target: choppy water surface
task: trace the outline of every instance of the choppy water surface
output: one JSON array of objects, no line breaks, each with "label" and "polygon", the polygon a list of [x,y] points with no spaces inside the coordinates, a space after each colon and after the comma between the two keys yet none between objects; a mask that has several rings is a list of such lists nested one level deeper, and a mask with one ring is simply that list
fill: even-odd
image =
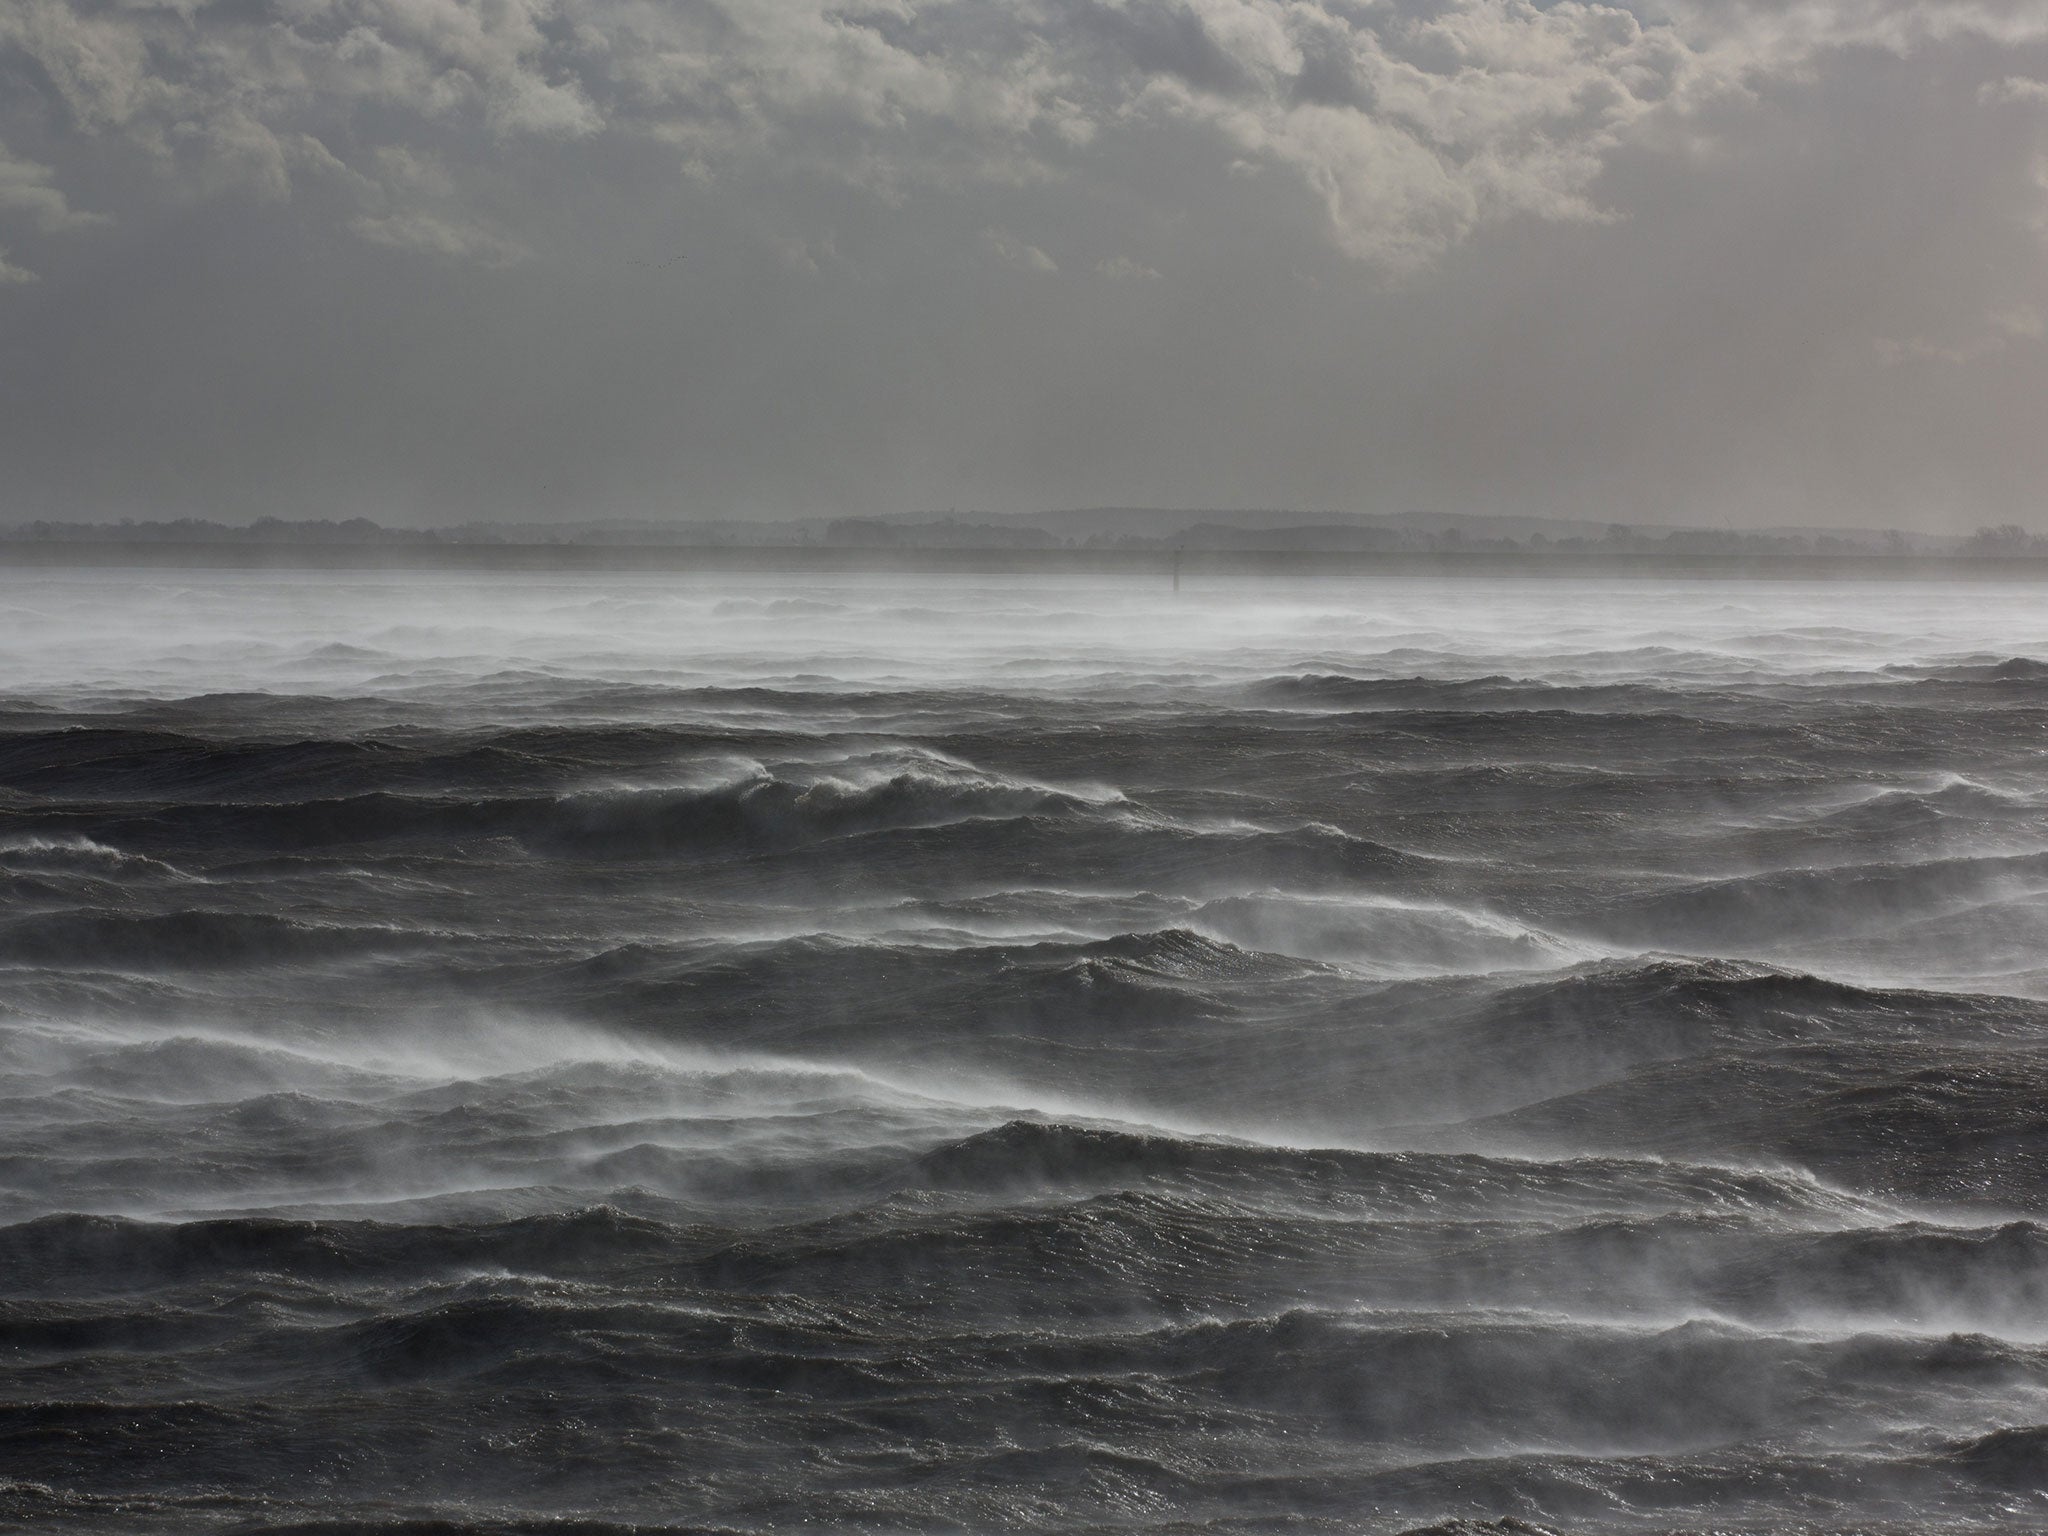
[{"label": "choppy water surface", "polygon": [[1560,1530],[2004,1531],[2048,1518],[2048,595],[2030,588],[1429,582],[1165,588],[1132,583],[92,576],[0,581],[0,1515],[42,1529],[585,1529],[1378,1532],[1509,1517]]}]

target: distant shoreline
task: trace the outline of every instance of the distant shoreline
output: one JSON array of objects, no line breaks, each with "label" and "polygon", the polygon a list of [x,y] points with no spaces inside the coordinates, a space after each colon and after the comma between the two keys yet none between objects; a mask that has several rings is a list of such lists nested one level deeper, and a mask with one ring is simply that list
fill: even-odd
[{"label": "distant shoreline", "polygon": [[[328,544],[261,541],[81,541],[0,539],[0,570],[133,569],[378,572],[451,571],[562,573],[780,574],[1119,575],[1168,579],[1175,565],[1171,550],[561,544],[550,543]],[[1966,556],[1850,554],[1674,555],[1645,552],[1539,554],[1484,551],[1341,552],[1189,549],[1179,559],[1183,578],[1274,578],[1477,577],[1746,580],[2048,580],[2048,555]]]}]

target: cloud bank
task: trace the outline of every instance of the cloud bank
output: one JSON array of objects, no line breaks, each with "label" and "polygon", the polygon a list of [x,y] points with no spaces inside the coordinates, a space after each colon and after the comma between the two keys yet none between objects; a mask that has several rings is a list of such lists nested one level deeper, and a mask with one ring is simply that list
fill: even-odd
[{"label": "cloud bank", "polygon": [[[527,510],[615,510],[653,495],[708,514],[892,501],[1180,498],[1215,476],[1175,449],[1225,438],[1259,460],[1218,493],[1356,506],[1373,497],[1554,504],[1737,501],[1758,489],[1699,480],[1702,424],[1660,420],[1684,464],[1645,478],[1656,440],[1600,444],[1618,417],[1642,432],[1639,367],[1741,434],[1748,413],[1722,405],[1723,339],[1638,312],[1623,335],[1584,284],[1598,270],[1635,305],[1701,206],[1722,222],[1702,238],[1747,269],[1755,239],[1808,239],[1755,281],[1796,288],[1808,359],[1792,370],[1758,337],[1750,385],[1822,432],[1829,413],[1890,401],[1916,366],[2028,365],[2048,296],[2027,272],[2048,222],[2048,7],[1994,0],[1681,0],[1641,4],[1451,0],[3,0],[0,25],[0,323],[16,361],[35,367],[70,307],[117,273],[162,309],[206,301],[226,333],[255,337],[263,305],[209,286],[201,252],[227,241],[261,281],[345,312],[437,311],[403,359],[330,333],[326,399],[308,385],[272,427],[297,446],[254,443],[243,488],[174,449],[175,425],[91,421],[85,400],[45,401],[39,441],[99,438],[109,462],[66,485],[54,462],[20,473],[13,499],[143,500],[139,464],[172,453],[157,496],[271,500],[295,475],[310,502],[429,508],[487,436],[491,398],[450,405],[449,461],[365,418],[380,365],[498,398],[500,421],[560,411],[558,489]],[[774,382],[799,372],[856,387],[811,345],[868,343],[891,369],[930,355],[935,315],[1022,371],[1013,391],[968,391],[1005,422],[971,427],[902,386],[884,410],[798,388],[803,420],[777,419]],[[1057,393],[1123,382],[1099,308],[1122,302],[1113,330],[1175,364],[1178,406],[1130,410],[1131,450],[1077,442]],[[568,371],[535,356],[507,380],[492,327],[575,324],[654,328],[677,349],[666,366],[630,347],[614,379],[580,342]],[[653,445],[663,385],[690,394],[745,352],[723,454],[692,469]],[[1521,424],[1436,418],[1494,382],[1441,378],[1447,364],[1479,368],[1469,306],[1494,309],[1494,373],[1525,351],[1523,390],[1562,393]],[[1817,518],[1849,515],[1860,475],[1816,449],[1773,467],[1774,514],[1808,498]],[[1942,518],[1999,500],[1996,473],[1950,464],[1916,490]],[[2018,422],[1946,422],[1929,453],[1978,452]],[[1969,223],[1940,238],[1892,226],[1915,203]],[[1300,330],[1312,313],[1369,354],[1342,361]],[[1847,388],[1812,378],[1853,356],[1890,382]],[[1400,317],[1413,310],[1442,320],[1443,357],[1431,357]],[[1241,386],[1287,375],[1298,395],[1252,407]],[[1062,364],[1039,353],[1048,317],[1082,349]],[[1881,159],[1886,128],[1908,123],[1923,142]],[[1371,420],[1333,423],[1330,392],[1347,392]],[[1935,270],[1935,248],[1975,263],[1971,282]],[[1662,345],[1714,353],[1704,378]],[[1251,337],[1233,311],[1267,313],[1277,330]],[[153,353],[104,365],[162,369],[168,333]],[[1223,433],[1177,426],[1187,412],[1225,418]],[[768,275],[831,294],[767,295]],[[985,290],[1035,280],[1058,297]],[[811,342],[768,317],[803,313]],[[504,491],[478,471],[468,501]],[[1840,283],[1866,288],[1850,318]]]}]

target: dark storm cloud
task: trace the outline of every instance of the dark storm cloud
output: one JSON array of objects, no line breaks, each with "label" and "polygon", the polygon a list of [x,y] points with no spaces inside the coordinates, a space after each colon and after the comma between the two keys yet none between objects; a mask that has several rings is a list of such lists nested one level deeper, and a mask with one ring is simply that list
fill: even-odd
[{"label": "dark storm cloud", "polygon": [[2048,211],[2048,11],[1969,0],[1537,5],[1516,0],[969,0],[840,5],[814,0],[0,0],[0,514],[708,515],[1125,501],[1597,512],[1651,518],[1949,521],[2027,515],[2044,460],[2042,244]]}]

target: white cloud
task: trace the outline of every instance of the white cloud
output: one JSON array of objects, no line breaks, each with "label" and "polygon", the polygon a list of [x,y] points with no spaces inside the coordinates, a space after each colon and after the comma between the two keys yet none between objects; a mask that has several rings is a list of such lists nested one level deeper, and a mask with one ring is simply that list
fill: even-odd
[{"label": "white cloud", "polygon": [[1918,335],[1904,340],[1890,337],[1880,338],[1874,344],[1875,355],[1882,365],[1892,368],[1910,362],[1931,363],[1953,368],[1997,357],[2019,345],[2038,342],[2048,335],[2048,313],[2034,303],[2020,302],[1993,309],[1982,317],[1981,325],[1971,333],[1943,340]]},{"label": "white cloud", "polygon": [[1158,280],[1162,274],[1157,270],[1121,254],[1099,262],[1095,269],[1099,275],[1118,280]]},{"label": "white cloud", "polygon": [[[11,155],[5,145],[0,143],[0,232],[23,227],[44,235],[60,235],[108,223],[106,215],[74,209],[63,191],[55,185],[50,167]],[[0,286],[15,286],[39,281],[37,272],[10,261],[6,249],[0,247]]]},{"label": "white cloud", "polygon": [[108,222],[107,216],[73,209],[62,191],[53,184],[51,170],[46,166],[12,157],[4,144],[0,144],[0,220],[18,218],[43,233],[62,233]]},{"label": "white cloud", "polygon": [[366,210],[348,222],[349,231],[372,243],[428,256],[494,267],[514,265],[531,254],[517,239],[493,227],[488,220],[464,209],[460,179],[434,156],[397,146],[382,146],[370,155],[366,174],[355,178],[356,193]]},{"label": "white cloud", "polygon": [[1045,251],[1034,245],[1028,244],[1006,230],[991,228],[983,231],[981,237],[984,247],[1001,264],[1020,271],[1041,274],[1050,274],[1058,271],[1057,263]]},{"label": "white cloud", "polygon": [[2009,76],[1979,87],[1977,97],[1980,103],[1992,106],[2020,104],[2048,104],[2048,82],[2020,76]]},{"label": "white cloud", "polygon": [[350,221],[347,228],[362,238],[384,246],[447,259],[472,262],[487,267],[509,266],[527,258],[528,252],[519,243],[499,233],[430,212],[414,211],[377,217],[360,216]]},{"label": "white cloud", "polygon": [[[283,200],[307,174],[354,181],[365,202],[343,221],[364,238],[478,260],[502,260],[515,243],[467,208],[471,183],[519,173],[520,145],[628,138],[669,146],[678,175],[714,181],[829,177],[898,204],[918,191],[1031,184],[1090,174],[1104,145],[1131,132],[1179,135],[1225,176],[1234,166],[1289,177],[1318,202],[1337,248],[1383,270],[1410,270],[1505,219],[1582,222],[1608,218],[1597,188],[1612,155],[1653,120],[1674,118],[1852,45],[1905,53],[1966,34],[2007,45],[2048,38],[2048,7],[2035,0],[1671,0],[1653,12],[1592,0],[880,0],[258,0],[233,6],[190,0],[102,7],[73,0],[10,0],[0,8],[0,48],[30,57],[68,119],[89,134],[133,145],[193,196],[231,185]],[[377,156],[430,141],[448,148],[450,187],[435,206],[384,207]],[[39,220],[76,219],[48,179],[0,185]],[[1986,102],[2031,100],[2048,85],[2015,76],[1984,86]]]},{"label": "white cloud", "polygon": [[839,260],[835,240],[829,231],[816,239],[808,239],[798,236],[772,234],[765,237],[765,243],[779,265],[785,270],[808,277],[818,276],[826,266]]}]

